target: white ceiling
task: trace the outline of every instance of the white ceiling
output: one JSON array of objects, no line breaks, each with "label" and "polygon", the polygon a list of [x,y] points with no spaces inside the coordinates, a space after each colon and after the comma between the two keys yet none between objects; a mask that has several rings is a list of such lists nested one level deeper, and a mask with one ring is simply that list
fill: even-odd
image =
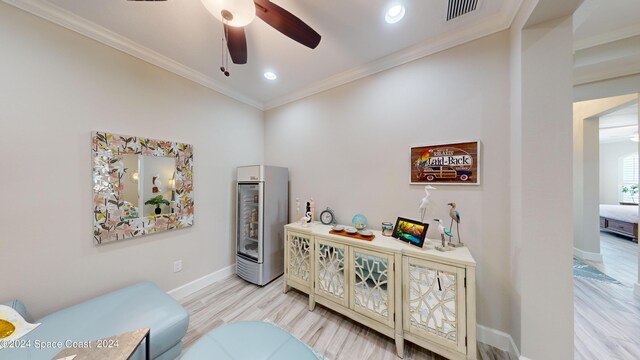
[{"label": "white ceiling", "polygon": [[[478,10],[450,22],[445,21],[446,0],[401,0],[406,6],[406,17],[397,24],[387,24],[384,20],[384,12],[392,0],[276,0],[272,1],[299,17],[322,35],[322,41],[314,51],[291,40],[256,18],[246,29],[249,55],[248,64],[230,66],[231,77],[227,78],[220,72],[222,25],[206,11],[200,0],[169,0],[165,2],[144,1],[64,0],[3,0],[186,77],[259,108],[269,108],[438,51],[508,28],[522,0],[481,0]],[[267,69],[279,75],[277,80],[269,83],[262,75]]]},{"label": "white ceiling", "polygon": [[575,13],[573,18],[574,32],[574,84],[577,85],[640,73],[640,0],[585,0]]},{"label": "white ceiling", "polygon": [[599,118],[599,127],[600,143],[605,143],[625,141],[630,141],[630,139],[634,134],[638,132],[638,102],[634,102]]},{"label": "white ceiling", "polygon": [[581,49],[637,35],[640,35],[640,0],[585,0],[574,14],[574,31],[575,49]]}]

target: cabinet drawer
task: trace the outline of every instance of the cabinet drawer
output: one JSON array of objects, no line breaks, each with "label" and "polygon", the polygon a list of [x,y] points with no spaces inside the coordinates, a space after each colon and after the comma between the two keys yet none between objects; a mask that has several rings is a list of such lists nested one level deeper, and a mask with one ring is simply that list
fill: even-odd
[{"label": "cabinet drawer", "polygon": [[607,228],[614,230],[632,234],[634,233],[634,226],[632,223],[628,223],[610,219],[608,220],[607,221]]}]

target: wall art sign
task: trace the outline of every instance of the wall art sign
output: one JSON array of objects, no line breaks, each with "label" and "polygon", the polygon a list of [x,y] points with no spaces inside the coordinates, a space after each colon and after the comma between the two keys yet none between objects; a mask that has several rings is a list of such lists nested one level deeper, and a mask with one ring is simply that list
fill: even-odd
[{"label": "wall art sign", "polygon": [[193,226],[194,205],[193,196],[193,150],[192,145],[182,143],[100,132],[92,132],[93,174],[93,204],[92,208],[94,223],[93,239],[97,245],[160,232]]},{"label": "wall art sign", "polygon": [[480,185],[480,141],[464,142],[439,145],[416,146],[410,147],[410,184],[471,185]]}]

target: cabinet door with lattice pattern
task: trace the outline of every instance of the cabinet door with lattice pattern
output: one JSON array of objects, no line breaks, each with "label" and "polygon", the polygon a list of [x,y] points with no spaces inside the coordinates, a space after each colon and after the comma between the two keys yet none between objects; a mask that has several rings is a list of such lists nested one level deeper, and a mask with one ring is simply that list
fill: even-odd
[{"label": "cabinet door with lattice pattern", "polygon": [[466,334],[465,281],[465,269],[415,258],[403,256],[404,306],[403,312],[404,318],[403,324],[406,331],[461,353],[466,353],[465,338]]},{"label": "cabinet door with lattice pattern", "polygon": [[361,249],[353,246],[350,251],[350,267],[351,271],[350,282],[351,293],[350,300],[350,306],[354,311],[392,327],[394,326],[394,256],[387,254]]},{"label": "cabinet door with lattice pattern", "polygon": [[293,232],[288,232],[287,255],[287,275],[288,281],[292,281],[305,286],[311,287],[312,278],[311,273],[311,263],[312,259],[311,252],[311,237]]},{"label": "cabinet door with lattice pattern", "polygon": [[316,238],[315,249],[316,258],[315,269],[316,278],[315,293],[320,296],[333,301],[343,306],[348,307],[348,284],[346,280],[346,270],[348,259],[348,248],[344,245],[320,238]]}]

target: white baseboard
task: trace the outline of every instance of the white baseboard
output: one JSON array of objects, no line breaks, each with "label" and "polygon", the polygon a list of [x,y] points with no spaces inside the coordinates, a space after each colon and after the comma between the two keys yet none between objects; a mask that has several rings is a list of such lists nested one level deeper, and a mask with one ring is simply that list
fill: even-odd
[{"label": "white baseboard", "polygon": [[597,253],[584,251],[574,247],[574,254],[575,256],[585,260],[596,262],[603,262],[603,257],[601,253]]},{"label": "white baseboard", "polygon": [[510,334],[491,328],[481,325],[477,325],[477,341],[487,344],[507,352],[509,355],[510,360],[527,360],[519,355],[520,353],[513,339]]},{"label": "white baseboard", "polygon": [[640,297],[640,283],[635,283],[634,286],[634,294],[639,297]]},{"label": "white baseboard", "polygon": [[235,264],[231,265],[197,279],[169,291],[167,293],[175,299],[179,301],[196,292],[226,277],[235,273]]},{"label": "white baseboard", "polygon": [[519,360],[532,360],[528,358],[523,356],[521,356],[520,355]]}]

